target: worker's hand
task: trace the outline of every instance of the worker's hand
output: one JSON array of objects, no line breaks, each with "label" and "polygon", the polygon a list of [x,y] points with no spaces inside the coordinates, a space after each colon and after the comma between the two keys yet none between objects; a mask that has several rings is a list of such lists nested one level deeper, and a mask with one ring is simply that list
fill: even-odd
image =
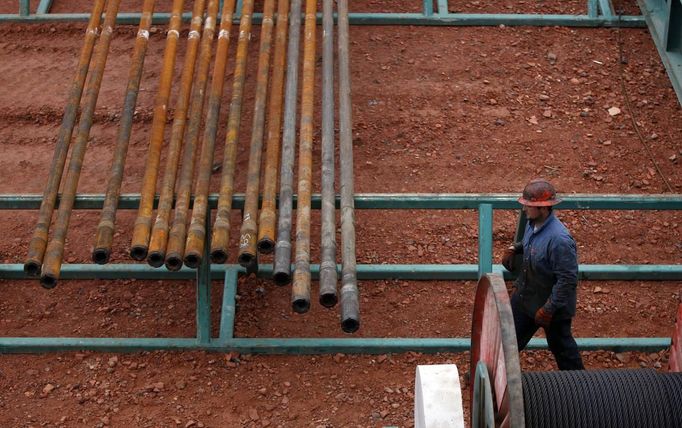
[{"label": "worker's hand", "polygon": [[535,315],[535,323],[539,326],[545,328],[549,328],[552,318],[553,314],[545,309],[546,308],[542,307],[538,309]]},{"label": "worker's hand", "polygon": [[514,261],[515,255],[523,252],[523,246],[521,242],[518,242],[513,244],[505,250],[501,262],[504,267],[509,271],[514,271],[515,266],[514,265]]}]

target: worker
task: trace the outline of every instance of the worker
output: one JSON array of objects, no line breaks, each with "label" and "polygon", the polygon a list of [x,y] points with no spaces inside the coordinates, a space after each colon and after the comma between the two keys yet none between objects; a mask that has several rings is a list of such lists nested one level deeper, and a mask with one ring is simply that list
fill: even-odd
[{"label": "worker", "polygon": [[556,192],[551,183],[543,179],[534,179],[525,186],[522,196],[518,200],[528,220],[522,242],[515,243],[505,251],[502,263],[508,271],[518,271],[518,277],[514,285],[515,289],[511,297],[511,303],[519,351],[524,349],[532,337],[540,327],[544,329],[549,348],[553,354],[560,370],[577,370],[584,369],[583,363],[571,331],[572,320],[576,313],[576,294],[578,271],[577,249],[575,241],[568,230],[553,212],[553,206],[562,201],[556,197]]}]

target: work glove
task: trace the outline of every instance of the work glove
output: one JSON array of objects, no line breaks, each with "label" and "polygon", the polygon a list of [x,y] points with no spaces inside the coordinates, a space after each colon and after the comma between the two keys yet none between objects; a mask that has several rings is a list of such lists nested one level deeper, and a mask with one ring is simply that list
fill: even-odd
[{"label": "work glove", "polygon": [[543,307],[541,307],[536,311],[535,318],[535,324],[544,328],[549,328],[553,315],[552,313]]},{"label": "work glove", "polygon": [[523,244],[520,242],[514,242],[510,247],[506,249],[503,255],[501,262],[506,269],[511,272],[515,270],[514,261],[516,254],[520,254],[523,253]]}]

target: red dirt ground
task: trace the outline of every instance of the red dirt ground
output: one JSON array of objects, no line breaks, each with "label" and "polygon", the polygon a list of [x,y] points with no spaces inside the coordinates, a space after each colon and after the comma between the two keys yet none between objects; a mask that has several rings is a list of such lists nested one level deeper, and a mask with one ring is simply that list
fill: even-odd
[{"label": "red dirt ground", "polygon": [[[561,193],[668,193],[657,167],[676,194],[682,189],[682,131],[680,108],[647,29],[359,27],[351,27],[356,192],[517,193],[532,176],[551,178]],[[455,362],[463,378],[468,369],[468,353],[450,354],[279,356],[163,352],[119,354],[84,353],[0,356],[0,426],[103,426],[318,427],[412,425],[414,374],[417,364]],[[85,24],[0,25],[0,66],[3,94],[0,100],[0,193],[42,193]],[[190,281],[63,281],[52,291],[43,290],[35,281],[0,281],[0,330],[3,336],[121,336],[186,337],[194,335],[194,287]],[[476,263],[477,219],[473,211],[357,211],[358,263]],[[354,337],[461,337],[469,335],[475,282],[361,281],[362,328]],[[682,263],[682,218],[678,212],[632,212],[562,211],[558,214],[576,236],[582,263]],[[681,282],[585,282],[580,283],[576,337],[671,336]],[[338,312],[314,305],[306,316],[291,313],[289,290],[255,278],[241,278],[235,332],[238,337],[345,337],[338,327]],[[104,193],[117,130],[135,27],[116,28],[79,189],[83,193]],[[152,32],[126,169],[123,192],[139,192],[164,42],[164,26]],[[5,263],[22,263],[37,212],[0,212],[0,260]],[[450,2],[451,12],[539,12],[584,13],[584,1],[497,2],[495,8],[479,1]],[[66,263],[88,263],[99,211],[78,211],[72,218],[65,258]],[[584,352],[587,368],[648,366],[666,368],[668,353]],[[127,253],[135,212],[119,211],[113,263],[130,263]],[[517,213],[497,211],[494,224],[495,256],[512,240]],[[238,160],[239,171],[246,171],[254,84],[249,77]],[[526,352],[522,359],[523,370],[551,370],[556,366],[547,352]],[[87,11],[89,1],[56,1],[53,12]],[[387,11],[385,1],[351,1],[351,11]],[[255,27],[250,49],[249,76],[255,75],[259,27]],[[313,214],[313,262],[319,261],[319,214]],[[391,2],[390,11],[418,11],[414,1]],[[634,1],[616,5],[627,13],[638,13]],[[214,316],[219,309],[221,290],[214,284]],[[641,143],[630,120],[633,115],[645,138]],[[135,11],[137,2],[123,1],[122,11]],[[237,191],[245,190],[244,173],[237,176]],[[315,146],[315,175],[319,170],[319,146]],[[611,117],[607,110],[617,106],[622,114]],[[230,72],[224,100],[229,98],[232,76]],[[14,12],[3,1],[0,12]]]}]

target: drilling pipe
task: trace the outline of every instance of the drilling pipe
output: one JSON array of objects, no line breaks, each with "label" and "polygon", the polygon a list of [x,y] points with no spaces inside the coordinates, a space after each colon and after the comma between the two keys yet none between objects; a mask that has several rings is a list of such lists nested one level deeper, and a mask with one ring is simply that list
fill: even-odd
[{"label": "drilling pipe", "polygon": [[266,0],[264,6],[259,54],[254,112],[250,148],[247,181],[243,219],[240,232],[238,261],[240,265],[250,270],[257,270],[257,234],[258,226],[256,222],[258,214],[259,185],[265,117],[265,107],[267,95],[270,55],[272,36],[274,4],[274,0]]},{"label": "drilling pipe", "polygon": [[311,210],[312,176],[313,117],[314,101],[316,25],[316,0],[306,0],[305,24],[304,29],[304,51],[302,85],[299,150],[298,189],[298,201],[297,205],[295,267],[292,289],[292,306],[295,312],[301,313],[308,312],[310,305],[310,282],[311,278],[310,267],[310,222]]},{"label": "drilling pipe", "polygon": [[100,38],[95,49],[95,61],[87,83],[83,107],[78,126],[78,130],[73,147],[63,190],[52,239],[48,244],[43,263],[40,281],[42,286],[46,288],[51,288],[55,287],[59,278],[67,232],[84,157],[86,150],[103,75],[107,59],[114,26],[116,21],[120,0],[110,0],[107,5],[105,18]]},{"label": "drilling pipe", "polygon": [[337,287],[336,252],[335,196],[334,181],[335,177],[334,128],[334,102],[333,25],[333,0],[323,0],[323,53],[322,66],[323,70],[322,81],[322,138],[321,211],[321,231],[319,297],[320,304],[326,307],[333,307],[337,302]]},{"label": "drilling pipe", "polygon": [[132,56],[127,87],[124,99],[124,104],[114,154],[111,173],[96,236],[95,245],[92,255],[93,262],[100,264],[105,264],[109,262],[114,232],[116,211],[121,188],[125,162],[130,140],[134,114],[141,81],[145,57],[147,50],[152,17],[154,9],[155,0],[145,0]]},{"label": "drilling pipe", "polygon": [[28,254],[24,266],[24,271],[31,276],[39,276],[47,244],[49,229],[72,135],[82,94],[90,64],[105,0],[96,0],[94,5],[86,31],[84,44],[80,54],[77,70],[71,85],[50,169],[40,208],[38,221],[32,238],[29,244]]},{"label": "drilling pipe", "polygon": [[184,261],[189,268],[197,268],[203,256],[203,244],[205,240],[205,226],[208,203],[209,188],[212,171],[217,130],[221,107],[221,99],[223,94],[225,75],[230,43],[230,34],[235,6],[235,0],[227,0],[223,7],[220,30],[212,81],[208,102],[206,119],[202,144],[191,222],[189,227],[186,245]]},{"label": "drilling pipe", "polygon": [[188,37],[188,44],[182,76],[180,92],[177,101],[166,163],[157,212],[157,216],[152,230],[152,234],[147,257],[148,264],[154,267],[160,267],[164,264],[170,213],[173,202],[173,196],[180,154],[182,146],[191,91],[194,79],[194,74],[205,2],[204,0],[195,0],[190,31]]},{"label": "drilling pipe", "polygon": [[264,182],[261,209],[258,226],[258,239],[257,248],[260,253],[268,254],[273,252],[275,244],[275,232],[277,184],[277,176],[279,159],[284,79],[286,68],[286,48],[289,2],[285,0],[280,0],[278,5],[272,80],[268,110],[268,127],[264,173]]},{"label": "drilling pipe", "polygon": [[294,150],[296,131],[295,127],[297,103],[300,32],[301,22],[301,0],[292,0],[290,18],[286,84],[284,106],[284,122],[280,168],[279,212],[273,274],[273,278],[276,284],[285,285],[291,282],[291,244],[290,240],[293,203],[293,170],[295,154]]},{"label": "drilling pipe", "polygon": [[219,0],[209,0],[208,7],[208,15],[206,19],[202,36],[199,58],[199,66],[196,74],[190,110],[189,120],[184,139],[185,143],[182,164],[176,197],[174,217],[168,240],[165,262],[167,269],[171,271],[177,271],[183,266],[183,261],[190,196],[200,129],[212,52],[212,45],[215,33],[216,22],[219,6]]},{"label": "drilling pipe", "polygon": [[351,333],[357,331],[360,325],[359,310],[359,293],[357,283],[355,244],[354,196],[351,97],[349,55],[349,30],[347,0],[338,0],[338,48],[339,70],[339,135],[340,157],[341,221],[342,253],[341,322],[343,332]]},{"label": "drilling pipe", "polygon": [[147,256],[152,220],[152,216],[161,151],[163,144],[167,115],[167,107],[170,97],[172,80],[176,59],[177,48],[182,19],[184,0],[174,0],[172,7],[169,29],[167,35],[159,87],[155,102],[151,134],[138,212],[134,227],[130,255],[134,260],[143,261]]},{"label": "drilling pipe", "polygon": [[245,0],[243,4],[235,66],[232,96],[226,136],[220,190],[216,218],[212,232],[211,249],[210,253],[213,263],[223,263],[227,262],[230,226],[230,218],[234,188],[234,173],[236,162],[237,147],[241,117],[242,102],[247,61],[248,45],[251,35],[251,30],[253,6],[254,0]]}]

